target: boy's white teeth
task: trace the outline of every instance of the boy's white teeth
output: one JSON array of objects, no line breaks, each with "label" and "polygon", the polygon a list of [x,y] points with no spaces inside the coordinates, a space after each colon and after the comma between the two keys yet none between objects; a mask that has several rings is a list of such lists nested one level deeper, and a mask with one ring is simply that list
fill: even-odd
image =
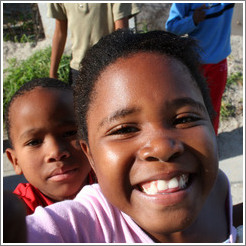
[{"label": "boy's white teeth", "polygon": [[160,190],[164,190],[168,189],[169,185],[165,180],[159,180],[157,183],[157,189]]},{"label": "boy's white teeth", "polygon": [[178,187],[179,185],[179,183],[176,177],[174,178],[172,178],[168,183],[168,187],[169,189]]},{"label": "boy's white teeth", "polygon": [[150,187],[146,189],[143,187],[144,191],[148,194],[155,194],[159,191],[158,190],[156,186],[152,181],[150,184]]},{"label": "boy's white teeth", "polygon": [[156,180],[145,183],[141,185],[142,190],[147,194],[153,195],[159,193],[164,193],[173,192],[169,189],[172,189],[179,190],[185,188],[189,178],[187,174],[182,174],[181,176],[175,177],[167,181],[168,180]]}]

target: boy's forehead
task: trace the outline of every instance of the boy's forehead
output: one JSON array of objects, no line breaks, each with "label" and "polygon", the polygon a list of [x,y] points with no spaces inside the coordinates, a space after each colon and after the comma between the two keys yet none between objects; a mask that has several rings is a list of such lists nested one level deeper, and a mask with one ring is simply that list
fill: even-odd
[{"label": "boy's forehead", "polygon": [[[126,56],[122,57],[120,57],[111,64],[108,65],[100,75],[97,82],[106,74],[110,74],[111,77],[112,75],[113,74],[118,73],[119,69],[124,69],[128,67],[132,69],[137,66],[141,63],[146,65],[148,63],[144,62],[149,59],[150,60],[149,65],[151,66],[156,60],[157,64],[161,59],[163,63],[164,64],[168,64],[169,68],[175,69],[178,73],[182,74],[183,78],[188,77],[189,77],[188,81],[195,87],[195,90],[199,90],[200,93],[200,89],[197,82],[196,81],[193,77],[191,72],[187,66],[180,60],[177,58],[168,55],[163,53],[158,52],[138,51],[140,52],[130,54]],[[149,74],[153,72],[148,69],[147,69],[143,72],[147,74]],[[101,88],[100,84],[97,88]],[[146,58],[148,55],[148,59]],[[134,64],[134,66],[131,65]],[[184,85],[185,87],[185,82]]]},{"label": "boy's forehead", "polygon": [[14,115],[19,113],[20,109],[27,108],[35,107],[40,108],[46,107],[48,109],[56,104],[59,105],[59,104],[63,104],[72,105],[73,103],[73,95],[71,90],[41,87],[37,87],[29,91],[27,91],[21,94],[17,97],[15,99],[12,103],[10,108],[9,111],[10,119]]},{"label": "boy's forehead", "polygon": [[17,101],[20,102],[24,101],[23,102],[27,101],[31,98],[35,100],[37,98],[47,98],[45,99],[54,98],[58,98],[62,95],[68,94],[67,95],[71,94],[72,96],[72,90],[64,89],[49,87],[36,87],[34,89],[22,92],[14,101],[13,103]]},{"label": "boy's forehead", "polygon": [[[157,99],[157,95],[167,102],[181,96],[188,96],[192,97],[196,100],[203,102],[201,91],[192,76],[189,70],[182,62],[175,58],[158,53],[141,52],[127,57],[116,60],[115,63],[111,64],[100,76],[96,89],[97,92],[94,98],[97,102],[93,107],[97,112],[98,103],[100,104],[110,105],[114,108],[121,103],[121,107],[129,102],[130,99],[146,97],[147,100]],[[112,104],[113,100],[117,101]],[[164,98],[163,95],[167,95]],[[136,102],[140,100],[137,99]]]},{"label": "boy's forehead", "polygon": [[53,126],[53,129],[59,129],[60,126],[66,125],[70,125],[75,124],[75,120],[73,106],[73,96],[72,91],[68,90],[59,90],[47,88],[35,88],[35,89],[18,96],[12,103],[9,109],[8,117],[9,125],[9,135],[14,146],[17,138],[25,131],[29,129],[52,129],[49,127]]}]

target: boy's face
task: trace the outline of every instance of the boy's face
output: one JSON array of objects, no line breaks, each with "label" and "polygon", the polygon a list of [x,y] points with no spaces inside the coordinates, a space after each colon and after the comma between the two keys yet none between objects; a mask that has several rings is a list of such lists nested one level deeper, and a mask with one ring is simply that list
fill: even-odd
[{"label": "boy's face", "polygon": [[218,165],[216,141],[212,126],[201,95],[185,66],[176,59],[157,54],[139,53],[128,58],[120,59],[105,69],[99,78],[95,90],[95,96],[89,108],[87,121],[89,145],[81,143],[94,167],[99,183],[106,198],[114,205],[127,214],[131,216],[136,223],[156,239],[162,241],[163,235],[185,229],[195,220],[213,186],[217,175]]},{"label": "boy's face", "polygon": [[76,138],[77,134],[77,128],[75,122],[73,107],[73,96],[71,91],[65,90],[50,89],[38,87],[31,91],[26,93],[15,100],[12,105],[10,111],[11,136],[13,144],[13,149],[8,149],[7,154],[13,165],[17,174],[23,173],[27,180],[47,196],[55,200],[61,200],[74,197],[78,191],[82,188],[85,179],[90,169],[89,164]]}]

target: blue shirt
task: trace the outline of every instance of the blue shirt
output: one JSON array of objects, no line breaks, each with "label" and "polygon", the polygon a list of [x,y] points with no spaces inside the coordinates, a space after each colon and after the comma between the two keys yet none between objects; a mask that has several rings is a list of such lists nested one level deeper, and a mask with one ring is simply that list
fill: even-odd
[{"label": "blue shirt", "polygon": [[230,38],[231,32],[231,23],[233,12],[234,3],[206,3],[206,6],[210,8],[204,10],[206,13],[206,18],[201,22],[197,25],[194,24],[193,17],[194,10],[205,3],[175,3],[171,6],[169,18],[166,23],[166,30],[173,33],[177,35],[182,35],[187,34],[191,37],[197,40],[199,45],[201,49],[200,54],[202,63],[207,64],[214,64],[219,62],[226,58],[231,52]]}]

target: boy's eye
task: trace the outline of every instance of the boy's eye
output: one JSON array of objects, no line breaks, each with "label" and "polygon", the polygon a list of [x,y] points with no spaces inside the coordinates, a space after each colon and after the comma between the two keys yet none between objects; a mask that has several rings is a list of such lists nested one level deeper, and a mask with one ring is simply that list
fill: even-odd
[{"label": "boy's eye", "polygon": [[68,131],[63,134],[63,137],[68,137],[75,136],[77,134],[77,130],[71,130],[73,131]]},{"label": "boy's eye", "polygon": [[136,126],[126,125],[121,125],[117,127],[112,129],[106,133],[108,134],[106,135],[122,135],[138,132],[139,130]]},{"label": "boy's eye", "polygon": [[183,126],[183,125],[186,126],[192,126],[192,123],[194,123],[200,120],[201,118],[199,116],[195,115],[186,115],[188,116],[177,117],[174,121],[174,125]]},{"label": "boy's eye", "polygon": [[25,145],[30,146],[37,146],[41,144],[42,142],[42,140],[40,139],[34,139],[32,140],[26,143],[28,144]]}]

